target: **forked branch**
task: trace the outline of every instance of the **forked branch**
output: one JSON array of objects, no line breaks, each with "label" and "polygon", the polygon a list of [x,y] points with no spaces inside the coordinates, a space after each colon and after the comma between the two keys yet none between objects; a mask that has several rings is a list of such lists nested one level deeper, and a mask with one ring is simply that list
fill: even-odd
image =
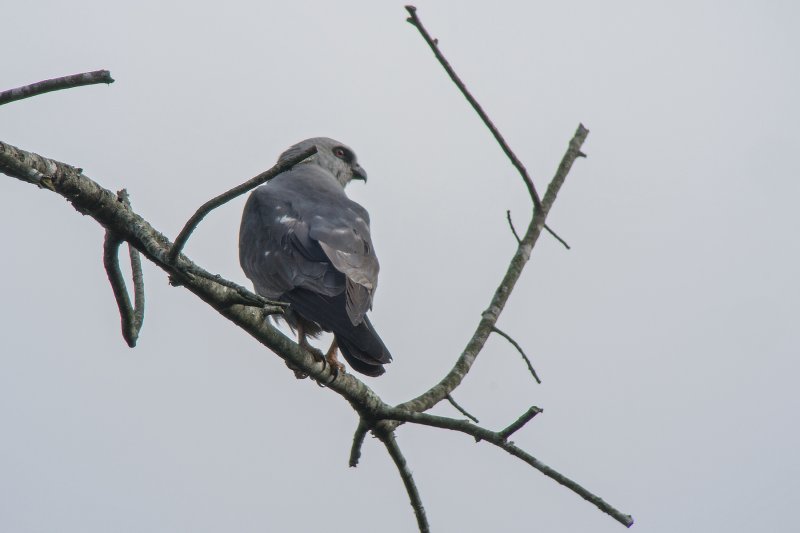
[{"label": "forked branch", "polygon": [[[141,266],[133,265],[135,248],[169,275],[174,284],[185,287],[286,361],[347,400],[359,414],[359,424],[354,436],[350,456],[350,466],[357,465],[366,434],[371,430],[382,441],[395,464],[408,493],[421,532],[429,530],[426,514],[411,472],[395,438],[394,430],[402,423],[413,423],[457,431],[470,435],[477,441],[486,441],[516,457],[578,494],[628,527],[633,520],[578,484],[514,445],[507,439],[542,411],[533,406],[503,430],[492,431],[482,427],[452,399],[452,391],[460,385],[493,331],[503,335],[522,352],[518,344],[497,329],[496,324],[544,228],[549,231],[545,221],[574,160],[585,155],[580,150],[589,132],[580,124],[544,196],[540,198],[529,174],[490,119],[456,74],[422,24],[412,6],[407,6],[409,17],[450,77],[481,118],[521,176],[534,205],[533,215],[523,236],[518,235],[507,215],[518,245],[505,274],[469,341],[453,367],[441,381],[419,396],[395,407],[389,406],[366,385],[351,374],[335,373],[268,323],[263,314],[282,312],[285,304],[268,300],[220,276],[209,273],[180,253],[191,233],[211,210],[263,183],[313,154],[313,148],[204,203],[187,222],[173,244],[115,195],[82,174],[82,170],[14,147],[0,142],[0,172],[58,193],[68,199],[80,212],[91,216],[107,229],[105,261],[122,317],[124,335],[129,344],[134,343],[143,318],[143,284],[135,282]],[[132,307],[117,262],[117,252],[122,240],[131,246],[135,301]],[[471,421],[430,415],[424,412],[446,398]],[[15,91],[17,99],[64,87],[49,80],[36,88],[0,92],[0,104]]]},{"label": "forked branch", "polygon": [[[132,305],[119,264],[118,257],[119,248],[122,242],[118,235],[111,231],[107,231],[104,243],[103,262],[120,312],[122,335],[129,347],[135,347],[144,319],[144,306],[145,302],[144,285],[140,254],[136,249],[128,244],[134,291],[134,304]],[[118,192],[119,201],[127,207],[131,208],[127,193],[124,189]]]}]

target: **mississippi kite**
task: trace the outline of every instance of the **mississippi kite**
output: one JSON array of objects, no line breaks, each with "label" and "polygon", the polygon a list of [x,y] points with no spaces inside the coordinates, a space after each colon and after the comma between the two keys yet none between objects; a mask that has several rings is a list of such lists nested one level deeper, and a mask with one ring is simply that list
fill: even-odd
[{"label": "mississippi kite", "polygon": [[363,207],[346,196],[343,187],[353,179],[367,180],[367,174],[358,163],[354,152],[342,143],[328,138],[311,138],[294,145],[280,156],[279,161],[290,158],[313,146],[317,147],[317,153],[253,191],[244,208],[239,237],[240,264],[258,294],[290,303],[284,317],[291,327],[297,331],[300,345],[315,352],[307,343],[306,336],[316,337],[322,331],[333,332],[334,341],[325,358],[337,372],[343,368],[336,358],[337,346],[353,370],[369,376],[384,374],[384,364],[391,362],[391,355],[367,318],[377,284],[379,265],[371,240],[368,213]]}]

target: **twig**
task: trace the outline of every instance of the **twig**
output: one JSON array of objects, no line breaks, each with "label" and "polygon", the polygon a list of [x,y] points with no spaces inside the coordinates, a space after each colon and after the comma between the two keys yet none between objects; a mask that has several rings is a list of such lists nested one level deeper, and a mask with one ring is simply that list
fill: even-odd
[{"label": "twig", "polygon": [[420,533],[429,533],[430,529],[423,504],[411,472],[395,438],[393,432],[383,431],[378,431],[377,436],[384,444],[388,452],[395,464],[401,477],[409,497],[411,505],[414,511]]},{"label": "twig", "polygon": [[[224,278],[218,274],[213,274],[196,265],[182,267],[180,274],[183,275],[187,274],[201,277],[210,280],[223,286],[235,290],[240,299],[229,302],[229,306],[235,303],[257,307],[262,307],[266,309],[277,308],[274,313],[282,313],[282,310],[289,306],[289,303],[274,300],[270,300],[252,292],[240,285]],[[173,286],[181,285],[180,280],[174,279]]]},{"label": "twig", "polygon": [[632,517],[621,512],[576,482],[543,463],[530,454],[504,438],[501,432],[491,431],[465,420],[460,420],[423,413],[413,412],[397,407],[391,408],[380,411],[380,418],[396,420],[458,431],[470,435],[477,441],[486,441],[519,458],[546,476],[571,490],[594,505],[599,509],[627,527],[631,526],[634,522]]},{"label": "twig", "polygon": [[410,16],[407,21],[416,27],[448,75],[481,118],[513,165],[521,176],[527,188],[536,209],[539,209],[541,202],[533,182],[526,169],[508,145],[504,138],[478,102],[468,90],[439,49],[437,40],[433,39],[424,27],[416,13],[416,7],[409,5],[405,7]]},{"label": "twig", "polygon": [[541,381],[531,363],[529,359],[521,347],[514,339],[504,332],[495,326],[491,327],[493,332],[498,334],[504,338],[515,347],[525,362],[530,372],[536,381],[537,383],[541,384]]},{"label": "twig", "polygon": [[515,228],[511,217],[511,213],[510,210],[507,210],[507,220],[511,230],[519,246],[522,242]]},{"label": "twig", "polygon": [[[120,315],[122,335],[129,347],[135,347],[144,319],[144,309],[145,301],[143,276],[139,252],[128,244],[134,289],[134,306],[131,305],[130,298],[118,262],[118,253],[122,240],[118,235],[111,230],[107,230],[104,245],[103,263],[115,297]],[[123,190],[118,193],[121,202],[129,207],[127,193]]]},{"label": "twig", "polygon": [[99,71],[88,72],[50,79],[24,86],[0,92],[0,105],[54,91],[88,85],[103,83],[109,84],[114,82],[108,70],[97,70]]},{"label": "twig", "polygon": [[349,460],[349,467],[357,467],[361,454],[361,450],[365,437],[369,430],[369,426],[363,418],[359,418],[359,423],[354,434]]},{"label": "twig", "polygon": [[544,226],[545,230],[549,233],[557,240],[567,249],[571,249],[571,248],[567,242],[563,239],[556,233],[546,224]]},{"label": "twig", "polygon": [[502,430],[498,432],[498,435],[505,440],[514,433],[520,429],[538,414],[542,412],[541,408],[534,406],[532,406],[521,416],[514,422]]},{"label": "twig", "polygon": [[186,223],[178,235],[168,256],[168,262],[174,263],[191,234],[203,218],[214,209],[262,184],[304,160],[317,152],[315,145],[296,156],[280,162],[268,170],[235,187],[203,204]]},{"label": "twig", "polygon": [[446,399],[450,402],[452,406],[456,409],[475,423],[479,423],[479,420],[468,412],[456,402],[450,394],[447,394]]}]

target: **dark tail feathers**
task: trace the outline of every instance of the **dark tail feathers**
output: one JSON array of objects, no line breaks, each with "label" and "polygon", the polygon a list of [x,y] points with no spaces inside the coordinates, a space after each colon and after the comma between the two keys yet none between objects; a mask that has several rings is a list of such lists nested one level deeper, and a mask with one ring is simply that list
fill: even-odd
[{"label": "dark tail feathers", "polygon": [[306,289],[297,288],[282,295],[281,299],[289,302],[295,312],[305,319],[317,323],[321,328],[334,334],[337,343],[346,361],[354,371],[370,376],[379,376],[385,372],[383,365],[392,361],[390,353],[366,316],[360,324],[353,326],[349,319],[345,310],[345,297],[344,293],[331,297],[312,292]]},{"label": "dark tail feathers", "polygon": [[379,376],[385,372],[383,365],[392,361],[391,355],[378,335],[365,315],[362,323],[345,331],[339,332],[334,332],[336,341],[347,363],[356,371],[369,376]]}]

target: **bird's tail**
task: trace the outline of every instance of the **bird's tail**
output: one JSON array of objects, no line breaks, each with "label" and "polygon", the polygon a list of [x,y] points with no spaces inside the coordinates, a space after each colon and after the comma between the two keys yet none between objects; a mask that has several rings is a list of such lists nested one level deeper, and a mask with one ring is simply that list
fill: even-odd
[{"label": "bird's tail", "polygon": [[280,296],[282,300],[289,302],[295,312],[306,319],[317,323],[323,330],[332,332],[346,361],[354,371],[370,376],[379,376],[385,372],[383,365],[392,361],[390,353],[365,315],[359,324],[354,326],[345,312],[345,296],[344,292],[334,296],[326,296],[299,287]]},{"label": "bird's tail", "polygon": [[369,376],[379,376],[385,372],[383,365],[391,362],[392,358],[388,350],[366,316],[358,326],[354,326],[344,331],[336,331],[335,339],[345,359],[353,370]]}]

